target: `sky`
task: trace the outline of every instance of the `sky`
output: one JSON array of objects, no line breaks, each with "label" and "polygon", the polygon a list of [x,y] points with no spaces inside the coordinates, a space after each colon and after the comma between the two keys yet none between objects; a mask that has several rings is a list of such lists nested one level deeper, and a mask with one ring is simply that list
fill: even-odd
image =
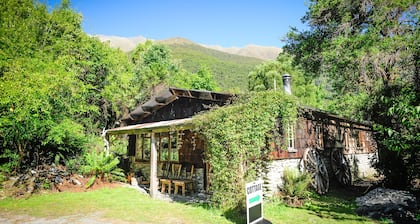
[{"label": "sky", "polygon": [[[285,43],[281,41],[285,36],[291,27],[296,27],[300,30],[308,28],[301,21],[307,10],[308,0],[189,0],[70,0],[72,8],[83,15],[82,27],[85,32],[92,35],[99,34],[113,36],[130,37],[141,36],[155,40],[161,40],[173,37],[183,37],[197,43],[211,45],[219,45],[225,47],[241,47],[251,44],[266,46],[282,47]],[[58,7],[60,0],[45,0],[50,7]]]}]

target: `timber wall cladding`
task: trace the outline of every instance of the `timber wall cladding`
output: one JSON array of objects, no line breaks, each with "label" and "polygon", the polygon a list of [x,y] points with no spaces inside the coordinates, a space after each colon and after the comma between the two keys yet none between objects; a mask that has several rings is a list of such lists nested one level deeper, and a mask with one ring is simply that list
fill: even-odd
[{"label": "timber wall cladding", "polygon": [[360,153],[371,153],[376,151],[376,145],[371,132],[366,126],[358,125],[354,125],[344,122],[335,121],[334,118],[324,117],[309,117],[299,117],[296,123],[295,132],[295,149],[298,151],[292,153],[285,150],[282,144],[278,145],[274,143],[274,147],[277,152],[273,152],[274,159],[297,158],[301,157],[304,149],[309,148],[313,148],[321,150],[336,148],[343,148],[345,154]]},{"label": "timber wall cladding", "polygon": [[190,131],[186,130],[184,133],[182,140],[182,145],[179,151],[179,162],[184,163],[192,164],[197,168],[204,168],[204,141],[198,137],[198,135]]}]

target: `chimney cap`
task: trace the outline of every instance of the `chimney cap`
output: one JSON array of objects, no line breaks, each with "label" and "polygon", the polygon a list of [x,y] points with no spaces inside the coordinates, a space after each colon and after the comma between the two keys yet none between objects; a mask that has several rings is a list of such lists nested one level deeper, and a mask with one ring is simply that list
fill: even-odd
[{"label": "chimney cap", "polygon": [[287,73],[282,76],[283,82],[283,88],[285,93],[289,95],[293,94],[292,93],[291,88],[291,76]]}]

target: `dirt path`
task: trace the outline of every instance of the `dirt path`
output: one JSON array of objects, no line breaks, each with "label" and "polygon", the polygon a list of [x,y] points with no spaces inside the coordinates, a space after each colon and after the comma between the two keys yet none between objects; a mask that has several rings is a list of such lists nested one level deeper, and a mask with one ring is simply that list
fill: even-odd
[{"label": "dirt path", "polygon": [[86,215],[85,214],[64,216],[56,218],[40,217],[35,217],[23,214],[15,214],[8,212],[0,212],[0,223],[5,224],[25,223],[28,224],[66,224],[70,223],[79,224],[121,224],[128,223],[122,221],[105,219],[100,213],[94,213]]}]

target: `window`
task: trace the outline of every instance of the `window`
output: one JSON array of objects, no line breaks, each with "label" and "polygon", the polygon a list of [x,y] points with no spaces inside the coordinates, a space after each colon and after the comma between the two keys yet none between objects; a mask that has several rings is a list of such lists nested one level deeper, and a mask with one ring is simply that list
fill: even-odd
[{"label": "window", "polygon": [[142,148],[142,152],[143,160],[150,160],[151,142],[150,134],[143,134]]},{"label": "window", "polygon": [[139,160],[147,161],[150,160],[150,155],[151,139],[150,134],[140,134],[142,135],[137,135],[136,154],[136,159]]},{"label": "window", "polygon": [[[158,157],[159,161],[179,161],[178,132],[176,131],[174,132],[156,133],[155,138],[156,136],[156,148],[158,152]],[[151,134],[141,134],[137,135],[136,152],[136,160],[145,161],[150,160],[151,148]]]},{"label": "window", "polygon": [[170,149],[169,144],[169,137],[168,133],[161,133],[160,136],[160,143],[158,149],[159,151],[160,161],[168,161],[169,159],[169,155],[170,151],[168,150]]},{"label": "window", "polygon": [[170,135],[170,160],[173,161],[178,161],[179,159],[178,146],[177,142],[178,138],[178,132],[171,132]]},{"label": "window", "polygon": [[295,133],[294,135],[295,130],[294,126],[289,123],[286,126],[286,132],[287,144],[287,148],[289,152],[296,152],[294,141]]}]

